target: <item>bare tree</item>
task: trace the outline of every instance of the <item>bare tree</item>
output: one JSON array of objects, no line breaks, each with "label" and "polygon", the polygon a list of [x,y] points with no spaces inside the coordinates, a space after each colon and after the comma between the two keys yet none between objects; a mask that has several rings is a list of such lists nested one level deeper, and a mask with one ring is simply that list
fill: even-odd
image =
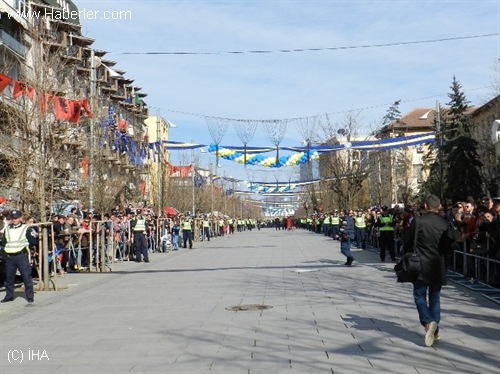
[{"label": "bare tree", "polygon": [[344,149],[339,151],[321,155],[320,158],[320,173],[323,178],[334,178],[333,180],[322,182],[321,186],[324,208],[326,209],[341,208],[351,208],[356,205],[361,206],[368,204],[367,186],[365,181],[368,175],[369,167],[367,153],[350,149],[351,142],[358,137],[358,133],[360,126],[358,117],[360,113],[351,111],[346,114],[343,122],[336,124],[332,124],[327,115],[325,121],[321,123],[320,127],[323,133],[323,138],[327,140],[322,144],[329,145],[344,145]]}]

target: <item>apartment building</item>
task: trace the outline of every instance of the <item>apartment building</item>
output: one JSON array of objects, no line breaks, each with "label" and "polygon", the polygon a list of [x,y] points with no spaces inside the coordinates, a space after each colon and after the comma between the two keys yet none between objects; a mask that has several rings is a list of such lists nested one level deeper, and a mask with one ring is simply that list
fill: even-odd
[{"label": "apartment building", "polygon": [[103,210],[113,199],[117,203],[140,198],[149,179],[147,159],[150,146],[144,121],[148,116],[148,108],[144,100],[147,95],[115,62],[106,58],[107,52],[93,48],[94,40],[83,35],[78,17],[67,17],[79,13],[76,4],[68,0],[25,1],[21,0],[0,0],[0,73],[4,83],[0,96],[0,164],[0,195],[8,197],[12,204],[29,211],[41,211],[41,194],[48,199],[78,200]]}]

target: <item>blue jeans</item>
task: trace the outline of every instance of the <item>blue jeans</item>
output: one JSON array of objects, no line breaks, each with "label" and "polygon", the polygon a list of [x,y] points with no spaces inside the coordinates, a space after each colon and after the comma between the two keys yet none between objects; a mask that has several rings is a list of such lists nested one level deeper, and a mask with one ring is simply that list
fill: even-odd
[{"label": "blue jeans", "polygon": [[[440,320],[440,297],[441,285],[433,285],[427,286],[424,282],[420,281],[414,281],[414,289],[413,293],[415,302],[419,315],[419,319],[422,326],[433,321],[439,324]],[[427,303],[427,290],[428,292],[429,299]]]},{"label": "blue jeans", "polygon": [[172,239],[173,245],[174,250],[178,250],[179,248],[179,235],[174,235],[176,234],[172,235]]},{"label": "blue jeans", "polygon": [[351,249],[351,244],[350,240],[346,240],[348,241],[341,241],[340,246],[341,252],[348,258],[346,259],[352,258],[351,252],[350,247]]}]

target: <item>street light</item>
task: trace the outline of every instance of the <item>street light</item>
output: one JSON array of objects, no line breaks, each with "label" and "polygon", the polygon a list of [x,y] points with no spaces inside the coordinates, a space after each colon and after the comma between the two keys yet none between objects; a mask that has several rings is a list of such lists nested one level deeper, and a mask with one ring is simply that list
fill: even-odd
[{"label": "street light", "polygon": [[157,174],[158,196],[158,213],[160,216],[162,212],[163,202],[163,195],[162,160],[162,148],[161,125],[160,109],[158,107],[156,110],[156,141],[158,145],[158,155]]},{"label": "street light", "polygon": [[443,201],[443,166],[442,151],[441,151],[443,139],[441,130],[440,109],[440,105],[439,101],[436,101],[436,113],[435,117],[436,121],[436,127],[437,145],[438,149],[437,150],[438,154],[439,172],[439,195],[440,201]]}]

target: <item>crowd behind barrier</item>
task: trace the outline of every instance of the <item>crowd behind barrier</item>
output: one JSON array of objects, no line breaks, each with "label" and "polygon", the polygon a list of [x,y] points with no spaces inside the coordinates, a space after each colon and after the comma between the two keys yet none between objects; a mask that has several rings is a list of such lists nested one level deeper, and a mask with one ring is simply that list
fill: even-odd
[{"label": "crowd behind barrier", "polygon": [[[448,268],[469,278],[472,283],[481,282],[500,288],[500,202],[484,196],[478,203],[471,198],[463,202],[455,202],[448,200],[443,203],[439,214],[449,222],[459,234],[459,239],[455,245],[453,255],[447,259]],[[353,217],[357,226],[359,217],[359,227],[352,241],[353,246],[362,249],[380,249],[381,241],[381,218],[384,214],[382,207],[374,206],[368,209],[348,210],[336,210],[324,213],[317,212],[301,218],[292,218],[294,227],[298,227],[333,238],[338,239],[338,231],[347,216]],[[401,256],[403,252],[403,238],[413,218],[425,213],[423,206],[417,204],[407,207],[394,206],[386,209],[392,220],[391,243],[395,256]],[[276,218],[273,222],[273,226],[277,230],[289,228],[286,219]]]},{"label": "crowd behind barrier", "polygon": [[[180,225],[185,219],[190,221],[192,241],[198,242],[231,234],[245,230],[251,230],[259,224],[256,219],[252,219],[236,217],[199,215],[193,216],[188,213],[164,217],[154,216],[153,211],[146,208],[134,209],[130,206],[123,210],[116,207],[110,212],[102,215],[86,211],[82,204],[72,209],[70,215],[52,214],[49,221],[39,223],[31,216],[23,216],[23,223],[33,227],[37,238],[37,245],[29,249],[29,258],[32,268],[32,277],[47,290],[49,281],[55,285],[55,276],[62,276],[70,272],[93,271],[114,271],[114,262],[135,261],[137,256],[134,246],[133,222],[140,216],[145,218],[147,225],[145,232],[148,253],[168,253],[181,247],[182,229]],[[8,210],[0,212],[0,238],[3,234],[3,230],[10,223]],[[5,274],[2,268],[3,260],[2,248],[0,246],[0,287],[3,283]]]},{"label": "crowd behind barrier", "polygon": [[[157,217],[149,209],[142,209],[147,223],[146,234],[148,252],[167,253],[182,247],[182,221],[190,220],[191,238],[194,243],[261,227],[272,227],[276,230],[293,230],[301,228],[335,239],[339,239],[339,231],[347,216],[352,217],[355,224],[352,245],[361,249],[379,249],[381,244],[381,217],[390,216],[391,235],[390,252],[392,260],[403,254],[403,238],[413,218],[423,213],[423,206],[415,205],[404,208],[396,205],[392,208],[374,206],[368,209],[348,210],[339,210],[323,213],[316,212],[305,217],[281,217],[265,221],[236,217],[181,214],[173,217]],[[38,246],[29,249],[34,278],[40,278],[47,287],[47,278],[72,272],[87,271],[113,271],[115,261],[136,261],[136,253],[134,249],[134,238],[131,223],[139,212],[129,207],[123,211],[117,207],[108,214],[101,215],[85,211],[82,205],[76,207],[66,216],[53,214],[49,222],[37,223],[33,217],[25,217],[25,223],[34,227],[38,237]],[[448,260],[449,268],[470,278],[472,283],[479,281],[500,287],[500,204],[484,197],[477,205],[472,199],[465,202],[446,202],[440,213],[461,234],[452,256]],[[0,236],[8,222],[8,211],[0,214]],[[0,273],[0,285],[3,280]],[[45,258],[41,257],[46,252]]]}]

